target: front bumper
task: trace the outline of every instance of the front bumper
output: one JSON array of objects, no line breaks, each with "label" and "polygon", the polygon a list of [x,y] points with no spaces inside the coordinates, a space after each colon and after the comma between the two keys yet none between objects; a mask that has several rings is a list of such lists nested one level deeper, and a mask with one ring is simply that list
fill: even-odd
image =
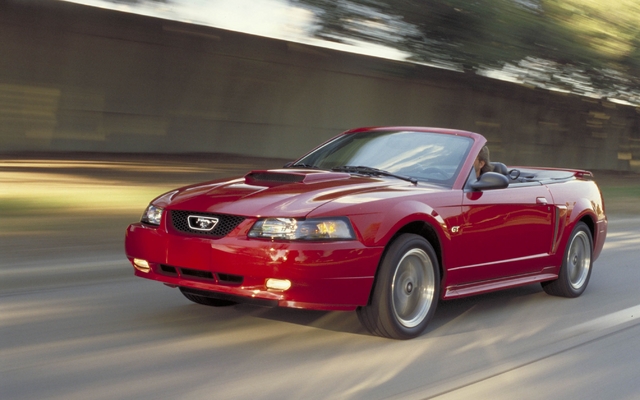
[{"label": "front bumper", "polygon": [[[190,288],[214,293],[223,296],[285,307],[325,310],[352,310],[359,306],[367,304],[378,263],[383,251],[382,247],[367,247],[358,241],[314,242],[280,242],[247,238],[246,233],[252,221],[245,221],[229,235],[218,239],[176,233],[138,223],[130,225],[126,231],[125,250],[127,256],[132,263],[134,258],[147,261],[149,266],[148,273],[134,267],[136,276],[159,281],[171,286]],[[267,289],[266,282],[270,278],[291,281],[291,287],[286,290]]]}]

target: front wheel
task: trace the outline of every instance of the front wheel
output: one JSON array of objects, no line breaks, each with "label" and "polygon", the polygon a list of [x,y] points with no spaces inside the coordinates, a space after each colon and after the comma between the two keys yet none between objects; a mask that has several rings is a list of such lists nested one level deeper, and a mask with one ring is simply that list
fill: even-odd
[{"label": "front wheel", "polygon": [[384,256],[377,275],[370,304],[357,309],[359,320],[372,334],[397,339],[410,339],[416,337],[422,333],[435,312],[440,288],[440,276],[437,258],[434,250],[430,243],[422,237],[414,234],[402,234],[391,245]]},{"label": "front wheel", "polygon": [[566,247],[562,265],[560,269],[558,279],[553,281],[543,282],[541,284],[545,292],[551,295],[573,298],[581,295],[586,288],[590,278],[592,263],[593,243],[591,233],[587,226],[584,222],[578,222],[573,230]]}]

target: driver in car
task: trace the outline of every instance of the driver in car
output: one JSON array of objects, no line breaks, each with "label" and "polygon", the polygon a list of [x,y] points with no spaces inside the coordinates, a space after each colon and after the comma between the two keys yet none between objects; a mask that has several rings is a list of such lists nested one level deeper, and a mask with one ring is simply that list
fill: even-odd
[{"label": "driver in car", "polygon": [[487,146],[483,146],[474,162],[474,168],[476,173],[476,177],[478,180],[483,173],[493,171],[493,168],[490,162],[490,154],[489,150]]}]

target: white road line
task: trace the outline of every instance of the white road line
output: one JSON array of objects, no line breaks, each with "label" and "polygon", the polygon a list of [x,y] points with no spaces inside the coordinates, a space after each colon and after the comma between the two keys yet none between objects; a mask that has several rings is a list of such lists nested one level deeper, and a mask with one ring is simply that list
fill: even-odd
[{"label": "white road line", "polygon": [[588,332],[606,329],[632,321],[637,320],[640,315],[640,305],[638,305],[622,310],[573,326],[562,331],[564,333],[572,335],[577,335]]}]

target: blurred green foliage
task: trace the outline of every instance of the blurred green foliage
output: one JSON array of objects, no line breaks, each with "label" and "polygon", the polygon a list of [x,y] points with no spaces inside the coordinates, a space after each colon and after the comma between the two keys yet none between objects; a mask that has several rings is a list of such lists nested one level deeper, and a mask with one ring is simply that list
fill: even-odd
[{"label": "blurred green foliage", "polygon": [[349,43],[355,41],[374,42],[406,51],[410,60],[448,66],[469,72],[504,70],[517,80],[578,93],[619,98],[635,102],[640,101],[640,2],[635,0],[339,0],[291,0],[313,11],[317,18],[314,35],[327,40]]}]

